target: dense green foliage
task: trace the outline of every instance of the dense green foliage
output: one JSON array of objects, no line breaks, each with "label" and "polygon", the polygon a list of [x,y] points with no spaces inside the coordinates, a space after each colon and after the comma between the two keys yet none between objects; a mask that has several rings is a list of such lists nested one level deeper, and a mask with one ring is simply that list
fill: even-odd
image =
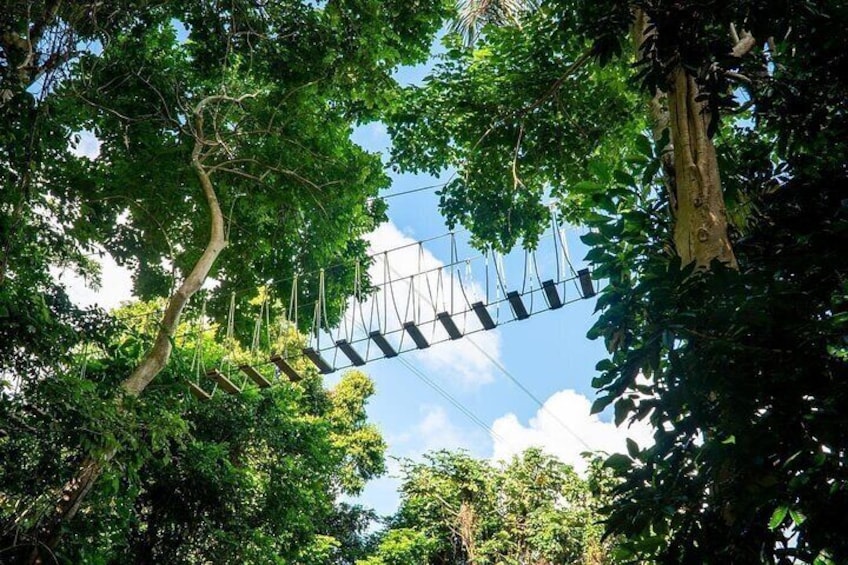
[{"label": "dense green foliage", "polygon": [[426,455],[423,462],[405,462],[402,474],[401,507],[381,536],[373,556],[359,565],[431,565],[467,563],[480,564],[543,564],[563,563],[586,564],[613,563],[611,542],[601,542],[603,528],[598,522],[597,511],[608,493],[610,479],[598,464],[592,465],[589,479],[580,479],[571,467],[533,447],[505,464],[496,465],[472,458],[463,453],[441,451]]},{"label": "dense green foliage", "polygon": [[[616,421],[648,419],[656,429],[655,446],[635,446],[607,461],[623,480],[609,509],[608,532],[626,536],[634,560],[673,563],[844,562],[848,557],[845,520],[848,377],[846,342],[848,195],[848,62],[844,30],[848,17],[845,2],[711,2],[621,1],[595,2],[549,1],[519,23],[500,29],[484,28],[479,42],[465,49],[452,42],[430,82],[408,92],[407,103],[395,115],[396,163],[405,168],[433,170],[457,166],[457,179],[442,192],[442,205],[448,217],[468,225],[482,245],[509,246],[521,237],[531,244],[546,220],[538,200],[548,190],[570,220],[590,227],[588,257],[605,286],[597,305],[602,314],[589,336],[604,339],[611,356],[599,364],[597,411],[614,404]],[[627,111],[648,117],[650,96],[668,90],[667,76],[678,64],[694,76],[711,118],[732,242],[740,269],[717,263],[706,269],[682,268],[673,239],[674,170],[663,170],[661,161],[669,136],[651,137],[648,118],[632,117],[625,123],[597,111],[617,102]],[[752,49],[742,59],[731,55],[734,27],[753,36]],[[636,12],[644,13],[651,26],[634,54],[631,28]],[[437,112],[447,129],[416,129],[417,119],[428,120]],[[582,145],[578,127],[596,128],[601,128]],[[594,59],[573,70],[589,46]],[[626,84],[630,93],[608,98]],[[623,69],[634,57],[639,63],[626,73]],[[554,70],[538,73],[547,62]],[[555,32],[568,29],[567,40]]]},{"label": "dense green foliage", "polygon": [[[396,86],[391,74],[398,65],[422,61],[447,9],[442,2],[214,2],[14,0],[0,8],[0,366],[4,440],[3,546],[38,543],[46,560],[64,532],[72,537],[58,553],[73,562],[125,555],[176,560],[321,562],[352,539],[313,545],[314,535],[336,524],[361,524],[356,508],[332,517],[331,506],[338,492],[357,492],[365,479],[382,469],[382,440],[362,422],[361,405],[371,388],[362,378],[347,379],[327,398],[313,377],[304,391],[280,390],[196,406],[185,404],[187,372],[177,335],[182,308],[209,275],[220,283],[204,294],[212,320],[224,321],[234,295],[236,336],[249,335],[251,290],[269,283],[273,295],[287,298],[297,275],[300,329],[311,323],[319,267],[327,267],[326,294],[331,321],[354,289],[355,261],[366,261],[364,235],[384,219],[385,206],[376,196],[389,183],[379,156],[363,150],[349,139],[355,124],[372,118],[390,101]],[[99,266],[91,257],[107,252],[132,272],[134,296],[157,300],[161,325],[153,318],[140,339],[106,313],[74,307],[52,269],[65,267],[96,280]],[[78,361],[91,355],[96,364],[81,376]],[[205,491],[196,487],[214,477],[218,484]]]},{"label": "dense green foliage", "polygon": [[[317,268],[364,256],[362,236],[383,219],[384,208],[371,198],[388,183],[379,158],[362,150],[349,139],[353,123],[373,117],[393,92],[392,68],[424,58],[443,11],[439,2],[411,5],[406,2],[333,2],[325,8],[301,2],[236,2],[226,11],[211,4],[188,2],[85,2],[17,1],[4,8],[0,27],[2,64],[2,207],[0,272],[4,343],[10,349],[27,335],[47,330],[49,319],[35,318],[51,281],[48,265],[68,265],[90,273],[95,267],[86,254],[104,249],[135,272],[135,292],[146,299],[168,293],[175,274],[185,274],[197,259],[208,236],[209,217],[190,161],[198,137],[192,112],[207,99],[203,152],[227,220],[230,251],[222,255],[213,273],[221,282],[221,297],[233,289],[253,288],[272,278],[288,278],[297,272],[312,278]],[[349,263],[328,276],[328,295],[336,302],[351,288],[354,267]],[[78,132],[91,131],[100,142],[99,159],[79,158],[73,151]],[[303,303],[314,297],[316,284],[301,284]]]},{"label": "dense green foliage", "polygon": [[[221,345],[222,337],[214,328],[201,331],[200,321],[185,324],[175,359],[153,388],[128,410],[115,404],[116,378],[144,352],[151,338],[141,314],[152,306],[138,305],[115,313],[130,328],[88,348],[66,371],[25,387],[24,393],[4,400],[4,421],[15,424],[14,432],[0,441],[4,555],[13,556],[16,550],[9,547],[16,534],[25,533],[51,502],[49,491],[70,472],[80,446],[87,450],[122,448],[90,497],[85,511],[71,523],[57,554],[64,562],[202,563],[323,563],[353,559],[355,547],[348,538],[362,533],[361,509],[336,503],[338,495],[359,493],[366,480],[383,472],[384,443],[378,431],[366,421],[365,403],[375,390],[365,374],[350,371],[330,390],[323,389],[318,371],[303,361],[296,367],[305,378],[295,384],[275,375],[271,365],[258,366],[276,386],[259,390],[236,371],[232,363],[267,358],[267,349],[240,353]],[[245,390],[235,397],[219,391],[209,401],[199,402],[187,394],[186,379],[197,380],[200,366],[218,366]],[[291,328],[284,328],[275,339],[275,349],[295,351],[303,342]],[[18,551],[28,551],[28,538],[20,537]],[[27,411],[35,400],[46,412]]]},{"label": "dense green foliage", "polygon": [[591,181],[608,177],[627,154],[628,133],[645,125],[645,119],[637,112],[639,97],[628,91],[626,63],[603,68],[589,64],[590,42],[579,34],[578,21],[564,17],[551,6],[543,5],[517,27],[485,28],[485,40],[473,49],[463,47],[459,35],[446,36],[446,53],[439,58],[425,87],[408,88],[402,103],[393,111],[388,124],[394,140],[393,159],[400,168],[433,173],[453,167],[458,172],[441,193],[441,208],[450,226],[460,222],[469,227],[480,244],[509,249],[522,239],[532,246],[551,217],[543,202],[550,196],[556,198],[565,214],[575,222],[603,188]]},{"label": "dense green foliage", "polygon": [[[564,219],[590,227],[588,258],[605,285],[591,337],[603,338],[611,355],[598,364],[596,411],[612,406],[619,424],[638,417],[654,424],[656,442],[607,459],[619,478],[605,524],[624,554],[641,563],[847,562],[848,374],[848,51],[845,38],[848,6],[837,0],[778,1],[750,0],[563,0],[480,3],[503,8],[470,46],[448,34],[445,53],[424,86],[398,94],[391,74],[396,65],[421,61],[447,10],[441,1],[231,2],[225,8],[204,2],[14,0],[0,10],[0,374],[5,382],[0,405],[3,557],[24,548],[81,461],[104,461],[99,480],[77,518],[62,526],[67,538],[58,555],[69,562],[136,561],[444,563],[475,559],[584,561],[596,537],[585,485],[568,469],[533,452],[502,469],[444,453],[407,469],[402,512],[369,558],[361,535],[370,514],[334,503],[382,469],[382,440],[364,421],[363,403],[372,391],[367,379],[354,373],[328,393],[313,373],[304,381],[199,404],[187,399],[185,385],[197,372],[189,343],[168,332],[175,356],[143,395],[120,395],[121,382],[143,362],[158,326],[73,306],[50,268],[65,267],[97,277],[93,254],[108,252],[134,273],[134,293],[144,299],[187,298],[173,291],[197,263],[219,218],[226,223],[227,245],[208,273],[221,283],[208,293],[210,316],[222,322],[234,290],[237,335],[247,335],[250,290],[272,282],[272,295],[287,296],[298,273],[301,329],[309,325],[317,267],[327,266],[331,318],[354,289],[355,259],[364,260],[363,236],[385,217],[377,191],[388,183],[380,159],[349,141],[354,124],[385,116],[395,140],[394,165],[407,171],[458,170],[440,196],[447,222],[467,225],[479,246],[533,245],[550,217],[543,201],[550,197]],[[695,173],[668,168],[669,136],[657,114],[671,112],[672,74],[688,73],[709,118],[709,147],[716,146],[730,241],[738,264],[683,265],[675,237],[676,179]],[[247,354],[236,341],[203,350],[209,366]],[[96,159],[78,154],[85,131],[100,143]],[[298,343],[293,328],[264,351]],[[557,506],[558,497],[572,497],[577,516]],[[550,491],[529,488],[542,475]]]}]

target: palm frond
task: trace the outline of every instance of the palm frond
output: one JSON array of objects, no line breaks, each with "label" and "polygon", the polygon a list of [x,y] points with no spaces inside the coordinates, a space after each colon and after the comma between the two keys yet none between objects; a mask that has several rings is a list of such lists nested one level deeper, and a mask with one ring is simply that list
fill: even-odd
[{"label": "palm frond", "polygon": [[521,15],[537,8],[537,0],[458,0],[458,16],[452,27],[453,31],[460,33],[465,39],[467,44],[472,44],[477,38],[484,25],[491,24],[499,26],[518,25]]}]

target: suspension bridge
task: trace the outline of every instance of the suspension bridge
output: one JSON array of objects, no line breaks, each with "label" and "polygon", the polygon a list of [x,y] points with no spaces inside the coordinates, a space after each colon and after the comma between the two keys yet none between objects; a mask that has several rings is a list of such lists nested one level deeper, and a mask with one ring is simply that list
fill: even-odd
[{"label": "suspension bridge", "polygon": [[[455,232],[374,252],[379,242],[373,243],[367,274],[356,265],[354,292],[337,316],[338,323],[330,327],[325,294],[325,270],[318,271],[317,282],[317,300],[306,308],[314,308],[309,342],[296,353],[273,355],[265,364],[276,365],[276,374],[294,382],[302,378],[294,364],[305,357],[323,374],[365,365],[378,359],[393,358],[411,351],[421,350],[526,319],[543,312],[555,310],[595,295],[597,291],[588,268],[575,269],[570,256],[566,233],[553,216],[551,226],[534,249],[502,254],[492,250],[477,253],[459,240]],[[224,393],[237,394],[241,389],[227,370],[212,369],[207,374]],[[241,376],[264,388],[273,383],[254,366],[240,365]],[[295,316],[305,307],[298,304],[298,277],[291,279],[291,294],[288,311]],[[191,392],[201,400],[211,396],[198,384],[190,383]]]}]

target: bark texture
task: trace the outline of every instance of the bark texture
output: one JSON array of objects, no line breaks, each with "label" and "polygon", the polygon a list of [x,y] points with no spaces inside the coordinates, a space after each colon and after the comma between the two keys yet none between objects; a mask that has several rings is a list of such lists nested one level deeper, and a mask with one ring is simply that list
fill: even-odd
[{"label": "bark texture", "polygon": [[[705,109],[705,103],[696,100],[700,90],[695,80],[680,65],[670,73],[665,91],[656,90],[648,104],[653,139],[658,142],[667,128],[670,132],[670,143],[662,149],[661,160],[663,175],[674,223],[674,245],[684,267],[693,263],[699,268],[705,269],[716,259],[735,268],[737,263],[727,232],[728,223],[715,147],[707,132],[711,115]],[[638,9],[634,14],[634,20],[631,32],[634,48],[637,53],[649,34],[657,34],[644,11]],[[740,39],[732,28],[734,44],[732,54],[737,57],[745,55],[756,43],[748,32]]]},{"label": "bark texture", "polygon": [[[669,116],[668,97],[667,93],[660,90],[655,90],[647,106],[653,141],[658,144],[663,138],[664,134],[669,128]],[[677,199],[676,176],[674,166],[674,147],[669,135],[667,144],[661,150],[660,157],[663,181],[669,200],[669,205],[672,216],[677,216]],[[631,31],[631,36],[634,52],[638,61],[641,46],[648,36],[656,33],[656,29],[650,29],[649,21],[644,11],[638,10],[635,15],[634,21]]]},{"label": "bark texture", "polygon": [[674,243],[683,265],[688,265],[694,262],[698,268],[708,268],[711,262],[716,259],[735,268],[737,263],[727,232],[728,225],[715,148],[714,144],[707,134],[709,115],[705,110],[705,104],[696,100],[699,90],[694,78],[686,73],[681,66],[672,71],[669,82],[668,104],[671,139],[674,149],[674,165],[677,200],[677,211],[674,228]]},{"label": "bark texture", "polygon": [[[195,144],[192,154],[192,163],[209,210],[211,221],[210,237],[202,255],[175,293],[170,297],[154,344],[137,367],[121,384],[124,394],[133,397],[139,396],[167,364],[172,350],[172,341],[177,329],[182,312],[192,295],[200,289],[215,261],[226,245],[226,240],[223,215],[208,170],[203,164],[202,151],[205,145],[203,131],[203,110],[208,102],[222,97],[210,97],[201,102],[195,110]],[[98,458],[87,456],[78,468],[75,477],[65,484],[52,512],[43,519],[34,536],[35,546],[29,560],[30,564],[43,564],[43,553],[51,554],[61,539],[63,524],[71,520],[79,510],[82,503],[116,452],[114,448]]]}]

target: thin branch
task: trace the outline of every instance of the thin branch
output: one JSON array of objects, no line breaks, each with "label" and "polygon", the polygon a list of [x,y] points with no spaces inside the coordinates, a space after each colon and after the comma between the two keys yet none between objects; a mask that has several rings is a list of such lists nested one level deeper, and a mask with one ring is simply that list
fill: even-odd
[{"label": "thin branch", "polygon": [[518,190],[519,186],[525,186],[518,176],[518,159],[520,147],[524,132],[524,124],[522,123],[519,129],[519,134],[516,143],[513,156],[512,169],[513,182],[514,182],[513,188],[514,192]]},{"label": "thin branch", "polygon": [[734,45],[731,51],[733,56],[737,58],[741,58],[751,51],[756,44],[756,40],[750,33],[744,30],[740,39],[738,35],[735,35],[735,29],[734,27],[732,34],[737,39],[734,41]]}]

